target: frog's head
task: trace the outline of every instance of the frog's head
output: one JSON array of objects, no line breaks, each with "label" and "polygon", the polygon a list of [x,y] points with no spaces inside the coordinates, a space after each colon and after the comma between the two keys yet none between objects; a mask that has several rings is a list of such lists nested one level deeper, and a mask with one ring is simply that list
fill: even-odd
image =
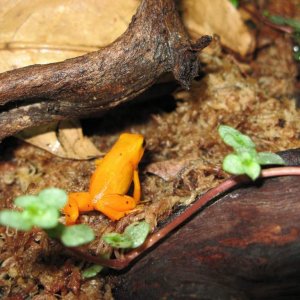
[{"label": "frog's head", "polygon": [[122,133],[119,139],[119,143],[122,144],[123,154],[127,156],[125,157],[132,162],[135,167],[137,166],[141,159],[144,153],[144,146],[145,146],[144,142],[144,138],[142,135],[138,134],[126,133]]}]

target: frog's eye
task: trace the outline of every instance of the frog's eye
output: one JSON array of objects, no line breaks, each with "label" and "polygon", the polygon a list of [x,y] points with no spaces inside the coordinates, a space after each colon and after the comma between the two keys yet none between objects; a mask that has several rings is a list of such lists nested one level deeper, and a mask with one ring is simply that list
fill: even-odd
[{"label": "frog's eye", "polygon": [[144,149],[146,145],[146,141],[144,139],[143,142],[142,146]]}]

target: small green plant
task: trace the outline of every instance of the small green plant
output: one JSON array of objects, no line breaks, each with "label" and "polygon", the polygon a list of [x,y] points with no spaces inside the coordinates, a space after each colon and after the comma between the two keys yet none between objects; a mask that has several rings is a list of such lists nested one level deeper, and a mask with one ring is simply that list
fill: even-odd
[{"label": "small green plant", "polygon": [[59,223],[60,211],[64,206],[67,200],[67,195],[65,191],[57,188],[48,188],[43,190],[37,195],[25,195],[17,197],[14,202],[17,207],[22,209],[22,211],[16,211],[7,209],[0,211],[0,224],[14,228],[19,230],[28,231],[37,226],[47,232],[50,237],[60,239],[65,246],[72,247],[88,243],[94,239],[94,233],[88,226],[83,224],[70,226],[66,226],[61,223]]},{"label": "small green plant", "polygon": [[284,165],[285,163],[282,158],[278,155],[270,152],[256,152],[256,146],[250,137],[229,126],[221,125],[218,129],[219,134],[224,142],[226,144],[230,146],[234,149],[234,153],[227,155],[223,161],[223,168],[226,172],[237,175],[246,174],[253,180],[257,179],[259,177],[261,170],[261,165]]},{"label": "small green plant", "polygon": [[292,28],[296,31],[300,32],[300,21],[299,21],[295,19],[285,17],[278,15],[272,15],[267,11],[265,11],[264,14],[269,20],[275,24],[282,25],[286,25],[291,27]]},{"label": "small green plant", "polygon": [[[142,245],[147,237],[150,231],[150,226],[147,222],[144,221],[140,222],[136,222],[131,224],[127,226],[122,234],[114,232],[109,233],[105,234],[102,238],[106,243],[115,248],[127,249],[136,248]],[[103,266],[94,264],[82,271],[82,276],[84,279],[91,278],[95,276],[103,270]]]},{"label": "small green plant", "polygon": [[239,4],[239,0],[230,0],[230,2],[231,2],[233,6],[237,8]]},{"label": "small green plant", "polygon": [[133,223],[126,227],[123,233],[122,234],[114,232],[108,233],[103,236],[103,239],[106,243],[115,248],[120,248],[125,249],[132,248],[136,248],[142,245],[144,242],[150,231],[150,225],[145,221],[141,221],[143,222],[137,222]]},{"label": "small green plant", "polygon": [[91,278],[96,276],[98,274],[103,270],[103,266],[94,264],[89,267],[83,270],[82,274],[82,278],[85,279]]}]

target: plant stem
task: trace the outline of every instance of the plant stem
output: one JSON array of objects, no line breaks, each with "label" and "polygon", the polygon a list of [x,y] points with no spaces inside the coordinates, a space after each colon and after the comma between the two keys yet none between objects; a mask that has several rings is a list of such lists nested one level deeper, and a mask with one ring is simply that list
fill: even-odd
[{"label": "plant stem", "polygon": [[[182,224],[216,197],[243,183],[250,183],[252,182],[250,178],[244,175],[240,175],[229,178],[217,186],[218,187],[213,188],[201,196],[189,207],[181,214],[164,227],[151,234],[146,240],[143,245],[118,259],[106,259],[81,252],[78,248],[69,248],[72,253],[79,257],[91,262],[107,267],[120,270],[128,266],[136,258],[157,243],[180,225]],[[271,168],[262,170],[260,178],[265,178],[283,176],[300,176],[300,167],[280,167],[276,168]]]}]

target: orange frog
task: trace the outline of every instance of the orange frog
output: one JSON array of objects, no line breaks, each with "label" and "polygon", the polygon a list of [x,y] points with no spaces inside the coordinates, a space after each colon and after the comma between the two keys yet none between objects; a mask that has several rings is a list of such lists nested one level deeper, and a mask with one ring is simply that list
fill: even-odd
[{"label": "orange frog", "polygon": [[[74,224],[79,216],[79,212],[86,212],[94,210],[98,210],[112,220],[118,220],[131,210],[135,208],[139,201],[141,196],[141,190],[138,172],[138,165],[144,153],[144,139],[142,135],[136,134],[124,133],[119,138],[110,151],[105,155],[103,159],[96,161],[96,169],[91,178],[88,192],[76,192],[68,194],[68,201],[63,210],[66,217],[66,224]],[[134,185],[133,196],[126,195],[131,185],[132,181]]]}]

